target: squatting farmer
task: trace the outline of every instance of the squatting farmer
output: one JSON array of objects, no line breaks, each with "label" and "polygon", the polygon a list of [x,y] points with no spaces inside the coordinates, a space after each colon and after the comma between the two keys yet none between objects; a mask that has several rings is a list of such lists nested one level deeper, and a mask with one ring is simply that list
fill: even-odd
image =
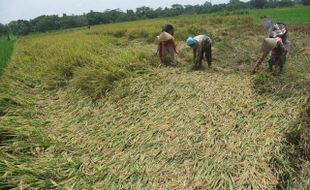
[{"label": "squatting farmer", "polygon": [[286,60],[286,56],[289,49],[290,44],[287,38],[287,33],[288,33],[286,25],[282,23],[278,23],[272,26],[272,32],[270,32],[269,38],[265,38],[263,43],[262,46],[262,55],[259,59],[252,73],[256,73],[257,70],[269,53],[271,50],[271,56],[268,62],[270,71],[274,70],[273,69],[273,66],[276,66],[276,68],[279,68],[279,73],[283,73],[283,68],[285,64]]},{"label": "squatting farmer", "polygon": [[158,53],[161,61],[161,62],[167,65],[171,65],[175,64],[176,60],[176,55],[177,53],[175,40],[173,36],[170,33],[163,31],[160,35],[156,37],[155,42],[157,45],[157,49],[156,56]]},{"label": "squatting farmer", "polygon": [[200,35],[193,37],[189,37],[186,41],[187,45],[191,47],[193,50],[194,68],[197,69],[198,69],[202,67],[202,61],[204,58],[204,54],[209,66],[210,67],[211,67],[212,57],[212,42],[211,38],[206,35]]}]

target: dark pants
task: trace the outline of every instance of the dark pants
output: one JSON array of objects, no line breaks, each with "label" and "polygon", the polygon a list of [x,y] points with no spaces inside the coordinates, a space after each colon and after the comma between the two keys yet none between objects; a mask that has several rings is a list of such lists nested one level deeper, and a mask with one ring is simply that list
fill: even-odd
[{"label": "dark pants", "polygon": [[276,66],[274,67],[279,67],[279,72],[281,73],[283,70],[284,64],[285,66],[286,58],[286,54],[282,55],[272,55],[268,62],[269,62],[269,68],[271,72],[273,69],[274,64]]},{"label": "dark pants", "polygon": [[205,57],[207,60],[209,68],[210,66],[211,68],[212,62],[212,45],[210,44],[208,44],[205,50]]},{"label": "dark pants", "polygon": [[[199,50],[202,52],[198,52],[198,55],[196,55],[196,51],[200,51],[196,49],[198,49],[200,48],[194,49],[194,56],[198,56],[199,56],[195,63],[195,67],[197,68],[201,68],[202,66],[202,61],[205,55],[205,59],[207,60],[209,68],[210,66],[211,68],[212,62],[212,46],[210,42],[208,41],[210,40],[205,40],[202,45],[202,48]],[[196,59],[195,57],[193,58]]]}]

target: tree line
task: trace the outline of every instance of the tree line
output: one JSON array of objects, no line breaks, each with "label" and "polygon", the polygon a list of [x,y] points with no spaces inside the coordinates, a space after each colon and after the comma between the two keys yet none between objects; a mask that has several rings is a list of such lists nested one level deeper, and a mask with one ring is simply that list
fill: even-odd
[{"label": "tree line", "polygon": [[229,11],[248,8],[253,9],[284,7],[294,6],[296,4],[310,5],[310,0],[251,0],[247,2],[243,2],[239,0],[230,0],[229,3],[217,4],[213,5],[208,1],[201,5],[187,5],[175,4],[170,7],[154,9],[146,6],[140,7],[135,10],[129,10],[123,11],[119,9],[110,10],[106,10],[103,12],[90,11],[89,13],[81,15],[69,15],[63,14],[62,16],[54,15],[43,15],[31,20],[21,20],[13,21],[5,25],[0,23],[0,36],[5,35],[26,35],[33,32],[45,32],[53,30],[65,29],[78,27],[121,22],[138,20],[143,19],[150,19],[164,17],[170,17],[185,14],[197,14],[210,13],[228,10]]}]

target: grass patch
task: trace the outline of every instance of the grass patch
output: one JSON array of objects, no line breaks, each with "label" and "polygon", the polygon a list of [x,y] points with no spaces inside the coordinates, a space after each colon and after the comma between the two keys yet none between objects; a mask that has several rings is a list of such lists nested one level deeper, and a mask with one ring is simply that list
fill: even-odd
[{"label": "grass patch", "polygon": [[265,9],[255,10],[251,10],[249,15],[253,15],[257,24],[260,23],[260,17],[265,15],[270,17],[273,22],[283,22],[289,24],[309,24],[310,22],[310,6],[299,6],[299,7],[279,8]]},{"label": "grass patch", "polygon": [[6,40],[0,39],[0,50],[1,48],[0,57],[0,75],[2,74],[3,70],[8,62],[13,51],[14,44],[15,40]]}]

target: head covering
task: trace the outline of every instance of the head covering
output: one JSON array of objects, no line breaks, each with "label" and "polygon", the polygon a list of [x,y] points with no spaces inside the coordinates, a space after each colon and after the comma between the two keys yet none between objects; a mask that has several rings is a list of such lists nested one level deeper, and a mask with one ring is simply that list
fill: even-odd
[{"label": "head covering", "polygon": [[166,32],[162,32],[159,36],[158,39],[161,43],[163,41],[167,41],[173,39],[174,39],[172,35]]},{"label": "head covering", "polygon": [[189,45],[190,46],[195,44],[196,42],[196,40],[192,37],[188,37],[186,41],[187,45]]},{"label": "head covering", "polygon": [[281,23],[276,23],[278,24],[273,25],[272,30],[271,34],[270,32],[270,37],[274,38],[276,37],[280,37],[284,36],[287,32],[287,28],[285,24]]},{"label": "head covering", "polygon": [[275,38],[265,38],[262,45],[262,52],[267,53],[276,47],[277,43],[277,39]]}]

